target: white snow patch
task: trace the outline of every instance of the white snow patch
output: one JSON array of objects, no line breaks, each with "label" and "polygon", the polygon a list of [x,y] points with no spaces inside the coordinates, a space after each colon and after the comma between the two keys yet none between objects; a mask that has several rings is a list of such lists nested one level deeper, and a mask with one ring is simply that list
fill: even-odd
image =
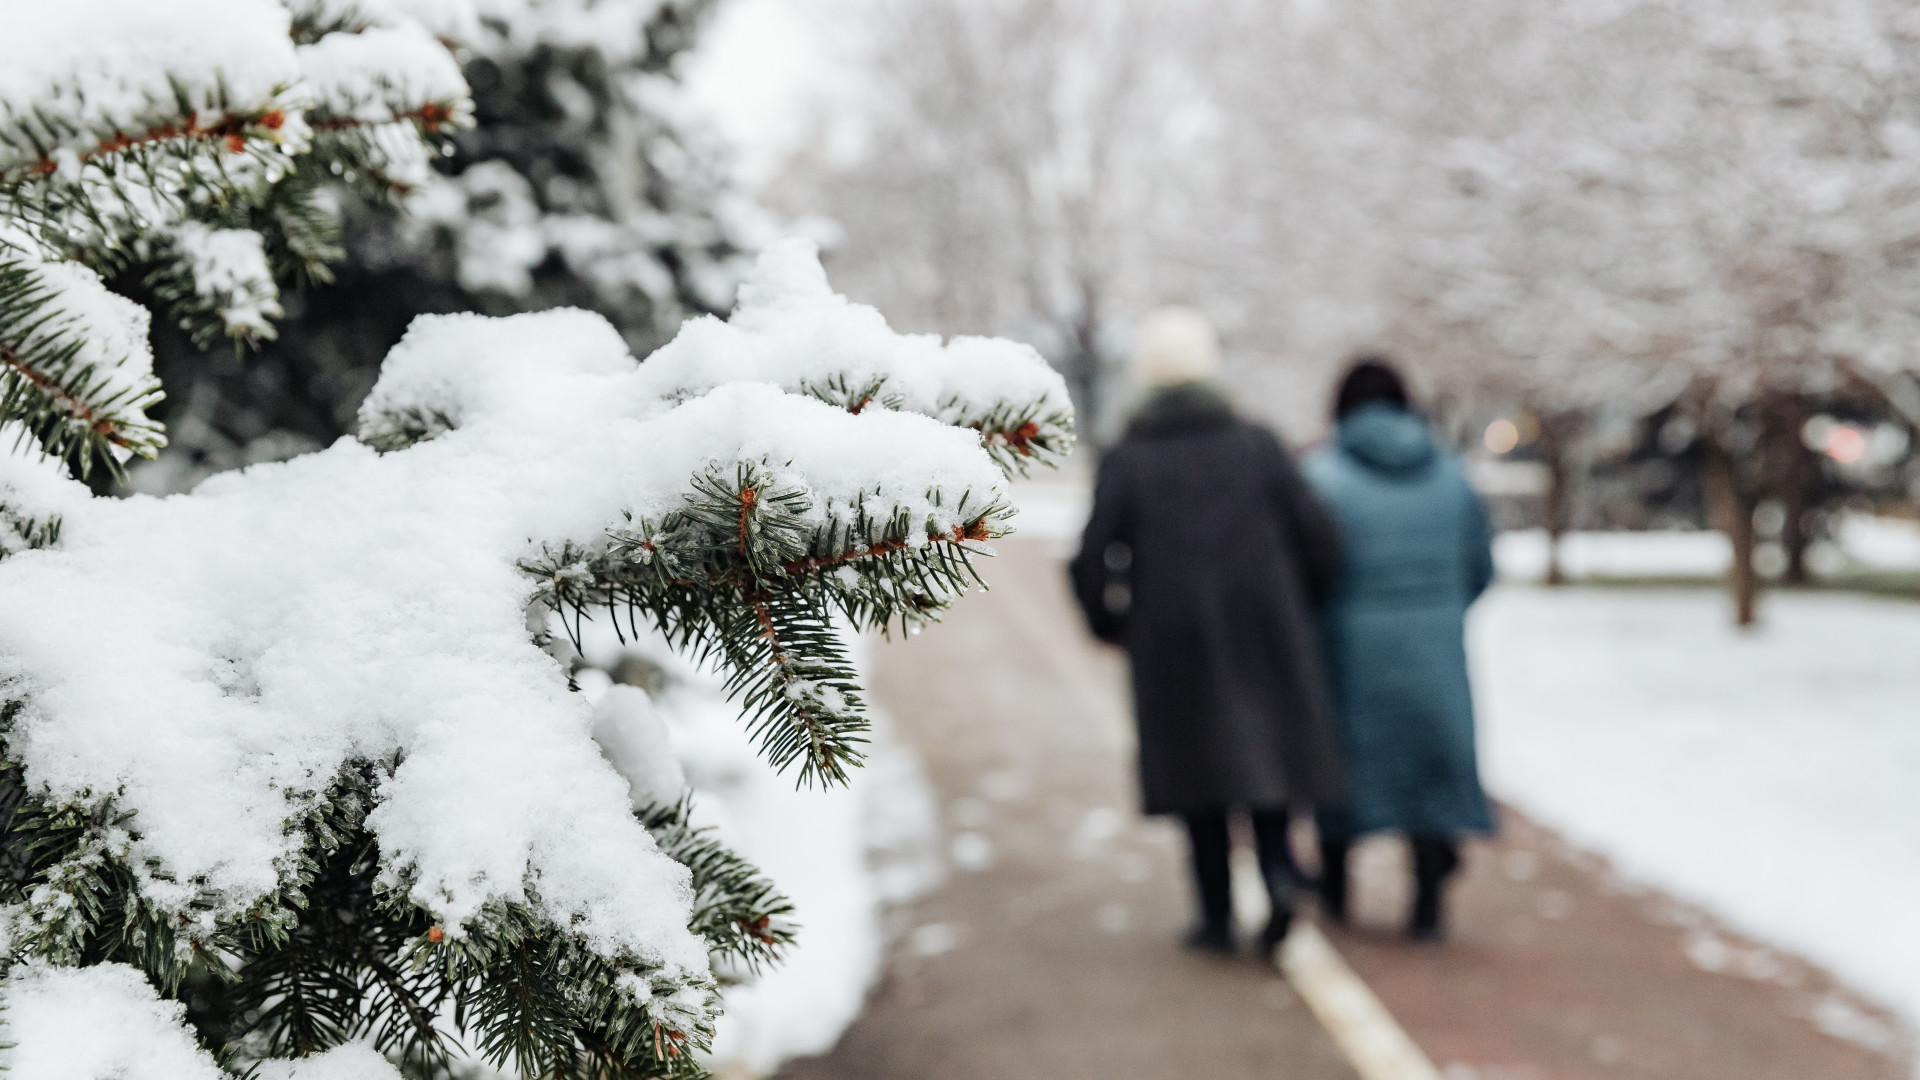
[{"label": "white snow patch", "polygon": [[42,453],[29,431],[17,422],[0,423],[0,554],[9,554],[27,548],[27,538],[22,532],[37,529],[76,511],[84,510],[93,496],[86,486],[70,477],[63,462]]},{"label": "white snow patch", "polygon": [[1835,530],[1838,547],[1844,558],[1866,568],[1896,571],[1920,571],[1920,522],[1909,520],[1858,514],[1842,515]]},{"label": "white snow patch", "polygon": [[1757,630],[1736,631],[1725,595],[1713,590],[1556,590],[1500,585],[1474,609],[1469,626],[1489,785],[1502,797],[1573,841],[1608,856],[1622,872],[1712,911],[1743,932],[1805,956],[1891,1007],[1912,1023],[1920,1023],[1920,924],[1913,916],[1920,889],[1920,782],[1920,605],[1845,595],[1784,593],[1766,596]]},{"label": "white snow patch", "polygon": [[196,1043],[184,1024],[185,1004],[160,999],[140,971],[124,964],[104,964],[83,968],[59,968],[35,961],[16,964],[5,979],[5,1009],[0,1014],[0,1068],[13,1080],[223,1080],[226,1076]]},{"label": "white snow patch", "polygon": [[962,936],[959,928],[952,924],[935,922],[916,927],[908,936],[908,944],[916,955],[927,957],[940,955],[951,951],[959,945]]},{"label": "white snow patch", "polygon": [[1092,495],[1090,484],[1067,477],[1049,477],[1014,483],[1010,491],[1018,513],[1015,519],[1019,535],[1027,539],[1079,540],[1091,511]]},{"label": "white snow patch", "polygon": [[[1724,575],[1732,563],[1731,548],[1724,534],[1715,531],[1571,532],[1562,537],[1561,566],[1570,578],[1708,578]],[[1920,571],[1920,522],[1855,513],[1842,514],[1835,525],[1833,540],[1818,542],[1808,555],[1816,575],[1839,570]],[[1504,531],[1495,540],[1495,560],[1501,579],[1516,582],[1541,581],[1546,574],[1548,545],[1544,529]]]},{"label": "white snow patch", "polygon": [[332,116],[379,124],[427,104],[465,103],[469,91],[457,62],[445,46],[423,26],[410,20],[401,20],[390,26],[373,27],[357,33],[334,32],[309,45],[298,46],[297,54],[315,106]]},{"label": "white snow patch", "polygon": [[259,1080],[400,1080],[402,1074],[382,1056],[370,1047],[362,1044],[347,1044],[313,1056],[296,1060],[272,1060],[261,1062],[254,1075]]},{"label": "white snow patch", "polygon": [[598,694],[591,734],[602,752],[629,783],[634,808],[676,805],[686,792],[687,778],[679,759],[674,755],[666,726],[646,692],[633,686],[611,685]]},{"label": "white snow patch", "polygon": [[[1661,531],[1653,532],[1573,532],[1561,537],[1560,560],[1563,571],[1571,578],[1709,577],[1724,574],[1731,563],[1730,545],[1723,534],[1712,531]],[[1496,567],[1502,580],[1537,581],[1546,577],[1549,545],[1544,529],[1506,531],[1496,536],[1494,550]]]},{"label": "white snow patch", "polygon": [[817,244],[805,238],[790,238],[767,246],[754,273],[739,289],[740,310],[726,323],[709,316],[689,321],[678,338],[648,357],[642,378],[661,387],[699,390],[730,381],[771,381],[790,391],[824,390],[833,379],[857,393],[876,385],[871,404],[906,409],[954,423],[972,423],[1005,399],[1031,403],[1042,412],[1064,413],[1072,410],[1064,381],[1031,346],[1001,339],[960,336],[944,343],[937,335],[896,335],[876,309],[835,296],[820,265]]}]

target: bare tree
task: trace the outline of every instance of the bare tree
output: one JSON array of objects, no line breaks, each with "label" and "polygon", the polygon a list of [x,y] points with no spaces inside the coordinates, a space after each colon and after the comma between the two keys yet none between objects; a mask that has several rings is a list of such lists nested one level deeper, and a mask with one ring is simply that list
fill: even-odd
[{"label": "bare tree", "polygon": [[[1732,582],[1742,623],[1754,618],[1753,507],[1767,493],[1804,512],[1810,463],[1799,431],[1820,396],[1878,387],[1888,400],[1910,384],[1915,241],[1920,209],[1910,62],[1914,22],[1897,4],[1436,4],[1412,0],[1359,0],[1302,14],[1301,5],[1272,7],[1290,66],[1280,85],[1251,83],[1240,96],[1278,138],[1237,144],[1291,182],[1287,228],[1299,248],[1324,251],[1326,229],[1366,268],[1359,303],[1383,312],[1374,337],[1407,353],[1435,385],[1520,402],[1540,418],[1550,478],[1575,474],[1582,418],[1609,411],[1640,415],[1679,404],[1697,423],[1716,515],[1737,553]],[[1310,273],[1288,276],[1305,287],[1292,305],[1335,303]],[[1564,527],[1564,491],[1548,490],[1549,528]],[[1786,538],[1791,553],[1805,549],[1798,511]]]},{"label": "bare tree", "polygon": [[834,255],[850,293],[875,303],[900,322],[945,332],[1002,332],[1029,338],[1062,368],[1078,402],[1083,428],[1098,434],[1115,391],[1106,376],[1111,329],[1157,299],[1143,254],[1178,164],[1182,68],[1173,6],[1136,0],[872,0],[861,7],[867,39],[860,56],[862,109],[855,119],[859,150],[848,160],[798,160],[782,179],[777,195],[792,208],[829,215],[845,230]]}]

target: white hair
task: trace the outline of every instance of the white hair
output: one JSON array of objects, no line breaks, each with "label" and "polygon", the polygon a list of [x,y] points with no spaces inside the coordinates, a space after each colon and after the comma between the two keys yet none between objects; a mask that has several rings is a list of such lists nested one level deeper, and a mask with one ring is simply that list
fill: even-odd
[{"label": "white hair", "polygon": [[1132,377],[1143,387],[1153,388],[1217,377],[1221,366],[1221,349],[1216,331],[1206,315],[1191,307],[1174,305],[1157,308],[1144,315],[1137,325],[1131,358]]}]

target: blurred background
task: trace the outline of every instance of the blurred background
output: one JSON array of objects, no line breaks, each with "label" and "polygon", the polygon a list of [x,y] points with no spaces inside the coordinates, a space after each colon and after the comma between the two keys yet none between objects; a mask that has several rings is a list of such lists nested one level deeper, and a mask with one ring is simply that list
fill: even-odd
[{"label": "blurred background", "polygon": [[[222,469],[311,450],[344,434],[385,353],[417,312],[590,306],[612,317],[642,356],[691,315],[726,312],[751,255],[772,237],[800,232],[821,242],[835,287],[906,329],[1030,341],[1067,377],[1086,439],[1077,469],[1022,489],[1024,539],[1007,544],[1008,573],[1064,611],[1053,566],[1077,536],[1093,461],[1124,425],[1136,395],[1124,363],[1134,319],[1161,303],[1193,304],[1220,327],[1237,404],[1301,447],[1327,431],[1332,380],[1359,350],[1394,356],[1497,515],[1501,581],[1470,624],[1485,770],[1515,824],[1473,867],[1460,949],[1421,968],[1367,937],[1339,943],[1451,1079],[1581,1076],[1909,1077],[1920,1006],[1920,221],[1920,5],[1884,0],[607,0],[624,32],[582,34],[560,3],[494,4],[487,43],[462,53],[480,121],[401,215],[343,203],[348,257],[332,286],[290,297],[281,340],[245,362],[154,333],[172,446],[130,486],[165,493]],[[1012,713],[1071,683],[1102,710],[1086,738],[1111,749],[1112,783],[1021,822],[1019,776],[1046,775],[1029,718],[995,754],[956,754],[966,729],[916,726],[913,676],[937,658],[877,659],[882,698],[927,764],[947,869],[978,884],[877,888],[897,960],[836,967],[845,1005],[762,1026],[736,1067],[758,1073],[847,1037],[868,1054],[821,1075],[968,1075],[909,1062],[853,1016],[869,983],[868,1016],[908,1015],[941,984],[928,967],[1007,915],[1005,897],[1043,885],[993,879],[1043,824],[1127,881],[1130,815],[1118,668],[1089,649],[1042,671],[952,637],[970,679],[1039,680]],[[1177,898],[1080,911],[1097,936],[1140,933]],[[1475,1010],[1447,1000],[1467,969],[1494,995]],[[1174,859],[1171,836],[1140,825],[1138,857]]]}]

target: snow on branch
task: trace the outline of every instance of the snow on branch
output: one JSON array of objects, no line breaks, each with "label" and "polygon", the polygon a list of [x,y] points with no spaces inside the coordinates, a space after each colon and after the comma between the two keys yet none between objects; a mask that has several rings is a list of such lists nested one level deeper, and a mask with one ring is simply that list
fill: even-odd
[{"label": "snow on branch", "polygon": [[314,98],[312,123],[320,130],[354,125],[384,123],[400,118],[415,118],[430,130],[471,119],[466,84],[456,61],[444,45],[417,23],[403,22],[393,26],[327,34],[314,44],[298,46],[300,67]]},{"label": "snow on branch", "polygon": [[76,171],[81,160],[122,150],[137,142],[192,138],[246,138],[254,126],[270,126],[266,114],[285,103],[283,93],[301,79],[285,9],[270,0],[197,0],[190,15],[173,5],[131,0],[71,0],[62,3],[13,5],[7,15],[7,33],[0,36],[0,177],[23,171]]},{"label": "snow on branch", "polygon": [[[230,1076],[198,1045],[184,1024],[185,1004],[161,999],[141,972],[125,964],[101,964],[82,968],[58,967],[32,961],[15,966],[3,982],[8,1006],[0,1015],[0,1070],[13,1077],[112,1078],[119,1080],[227,1080]],[[402,1074],[377,1052],[363,1044],[349,1044],[296,1061],[265,1061],[253,1075],[262,1080],[400,1080]]]},{"label": "snow on branch", "polygon": [[147,339],[148,313],[136,304],[108,291],[95,272],[74,262],[43,262],[25,251],[8,247],[9,234],[0,230],[0,418],[31,433],[50,456],[72,460],[84,477],[98,461],[111,467],[132,454],[153,455],[165,438],[144,411],[161,396]]},{"label": "snow on branch", "polygon": [[494,55],[528,52],[543,47],[562,49],[592,48],[617,61],[645,56],[650,47],[648,31],[652,22],[664,12],[674,14],[673,9],[695,6],[684,0],[476,0],[475,7],[491,32],[478,43],[483,50]]},{"label": "snow on branch", "polygon": [[139,970],[120,964],[103,964],[85,968],[55,967],[37,961],[15,965],[5,978],[6,1008],[0,1015],[0,1069],[15,1077],[116,1077],[125,1080],[223,1080],[226,1076],[183,1026],[186,1009],[183,1003],[161,1000]]},{"label": "snow on branch", "polygon": [[[219,329],[230,337],[258,340],[275,337],[272,320],[282,315],[278,285],[273,276],[261,234],[250,229],[216,229],[196,221],[185,221],[169,232],[175,250],[149,282],[162,299],[177,306],[195,305],[207,307],[217,316]],[[205,347],[212,335],[208,332],[195,341]]]},{"label": "snow on branch", "polygon": [[198,0],[191,11],[137,0],[74,0],[10,10],[0,45],[0,384],[5,395],[0,420],[22,420],[50,453],[69,458],[84,472],[98,463],[116,471],[129,454],[152,455],[162,440],[142,411],[157,398],[142,320],[136,327],[98,280],[137,272],[175,319],[203,345],[220,335],[251,341],[270,337],[281,306],[263,228],[309,275],[322,275],[328,227],[312,193],[330,174],[389,195],[413,191],[425,182],[430,154],[422,136],[471,119],[466,85],[448,48],[392,2],[361,25],[335,3],[303,13],[301,26],[344,26],[296,48],[289,11],[272,0]]},{"label": "snow on branch", "polygon": [[362,1043],[342,1045],[326,1052],[295,1060],[263,1061],[252,1075],[259,1080],[402,1080],[403,1074],[371,1047]]},{"label": "snow on branch", "polygon": [[810,241],[790,240],[770,247],[740,291],[740,311],[728,322],[706,317],[688,324],[674,341],[648,358],[641,375],[659,398],[676,400],[730,381],[766,381],[857,413],[874,406],[922,413],[953,425],[980,431],[990,451],[1009,468],[1023,469],[1031,462],[1054,464],[1073,443],[1073,412],[1064,381],[1031,347],[999,339],[960,337],[944,344],[937,335],[894,335],[877,311],[833,294]]},{"label": "snow on branch", "polygon": [[311,44],[332,33],[341,32],[355,33],[376,27],[391,27],[408,23],[417,24],[443,42],[471,43],[481,36],[478,13],[472,0],[282,0],[292,13],[293,37],[298,44]]},{"label": "snow on branch", "polygon": [[50,546],[58,540],[63,516],[85,505],[91,494],[86,487],[70,479],[60,461],[42,453],[31,431],[15,421],[0,425],[0,558],[18,551]]},{"label": "snow on branch", "polygon": [[569,309],[514,317],[422,316],[393,353],[363,415],[363,440],[209,480],[188,497],[112,499],[35,495],[61,512],[59,542],[0,559],[0,689],[7,769],[64,846],[40,886],[0,913],[15,954],[71,958],[103,897],[127,889],[126,916],[158,970],[287,931],[299,892],[355,829],[377,845],[382,910],[416,913],[415,955],[463,980],[492,969],[517,941],[548,934],[572,964],[593,967],[624,1041],[676,1059],[704,1037],[713,1001],[706,940],[688,928],[702,886],[633,812],[634,789],[593,742],[594,712],[527,626],[534,598],[577,616],[584,604],[620,606],[722,662],[768,756],[830,781],[856,762],[864,720],[852,671],[826,615],[833,605],[874,620],[929,617],[966,589],[976,544],[1006,530],[1005,478],[964,409],[1039,408],[1058,385],[1036,356],[979,346],[978,385],[949,369],[925,380],[946,419],[875,403],[856,412],[768,381],[735,357],[789,357],[788,383],[832,375],[846,356],[920,394],[913,364],[940,358],[931,340],[895,335],[830,293],[786,286],[818,279],[818,266],[787,248],[768,257],[732,323],[696,322],[675,354],[675,380],[635,361],[603,318]]},{"label": "snow on branch", "polygon": [[[768,246],[740,291],[739,307],[728,321],[705,316],[686,323],[675,339],[648,357],[634,380],[621,380],[620,391],[641,408],[689,400],[727,383],[762,382],[824,401],[856,415],[870,408],[918,413],[979,433],[991,453],[1009,465],[1055,462],[1073,446],[1073,413],[1063,379],[1029,346],[999,339],[959,337],[945,344],[935,335],[896,335],[876,309],[848,301],[829,288],[812,241],[791,239]],[[453,427],[469,410],[498,408],[527,392],[528,362],[519,354],[489,348],[483,365],[467,354],[443,348],[414,348],[403,342],[360,411],[360,438],[381,449],[402,446]],[[627,361],[624,342],[609,329],[604,333],[581,331],[594,342],[585,363],[594,373],[618,372]],[[457,323],[435,323],[431,334],[452,334]]]}]

